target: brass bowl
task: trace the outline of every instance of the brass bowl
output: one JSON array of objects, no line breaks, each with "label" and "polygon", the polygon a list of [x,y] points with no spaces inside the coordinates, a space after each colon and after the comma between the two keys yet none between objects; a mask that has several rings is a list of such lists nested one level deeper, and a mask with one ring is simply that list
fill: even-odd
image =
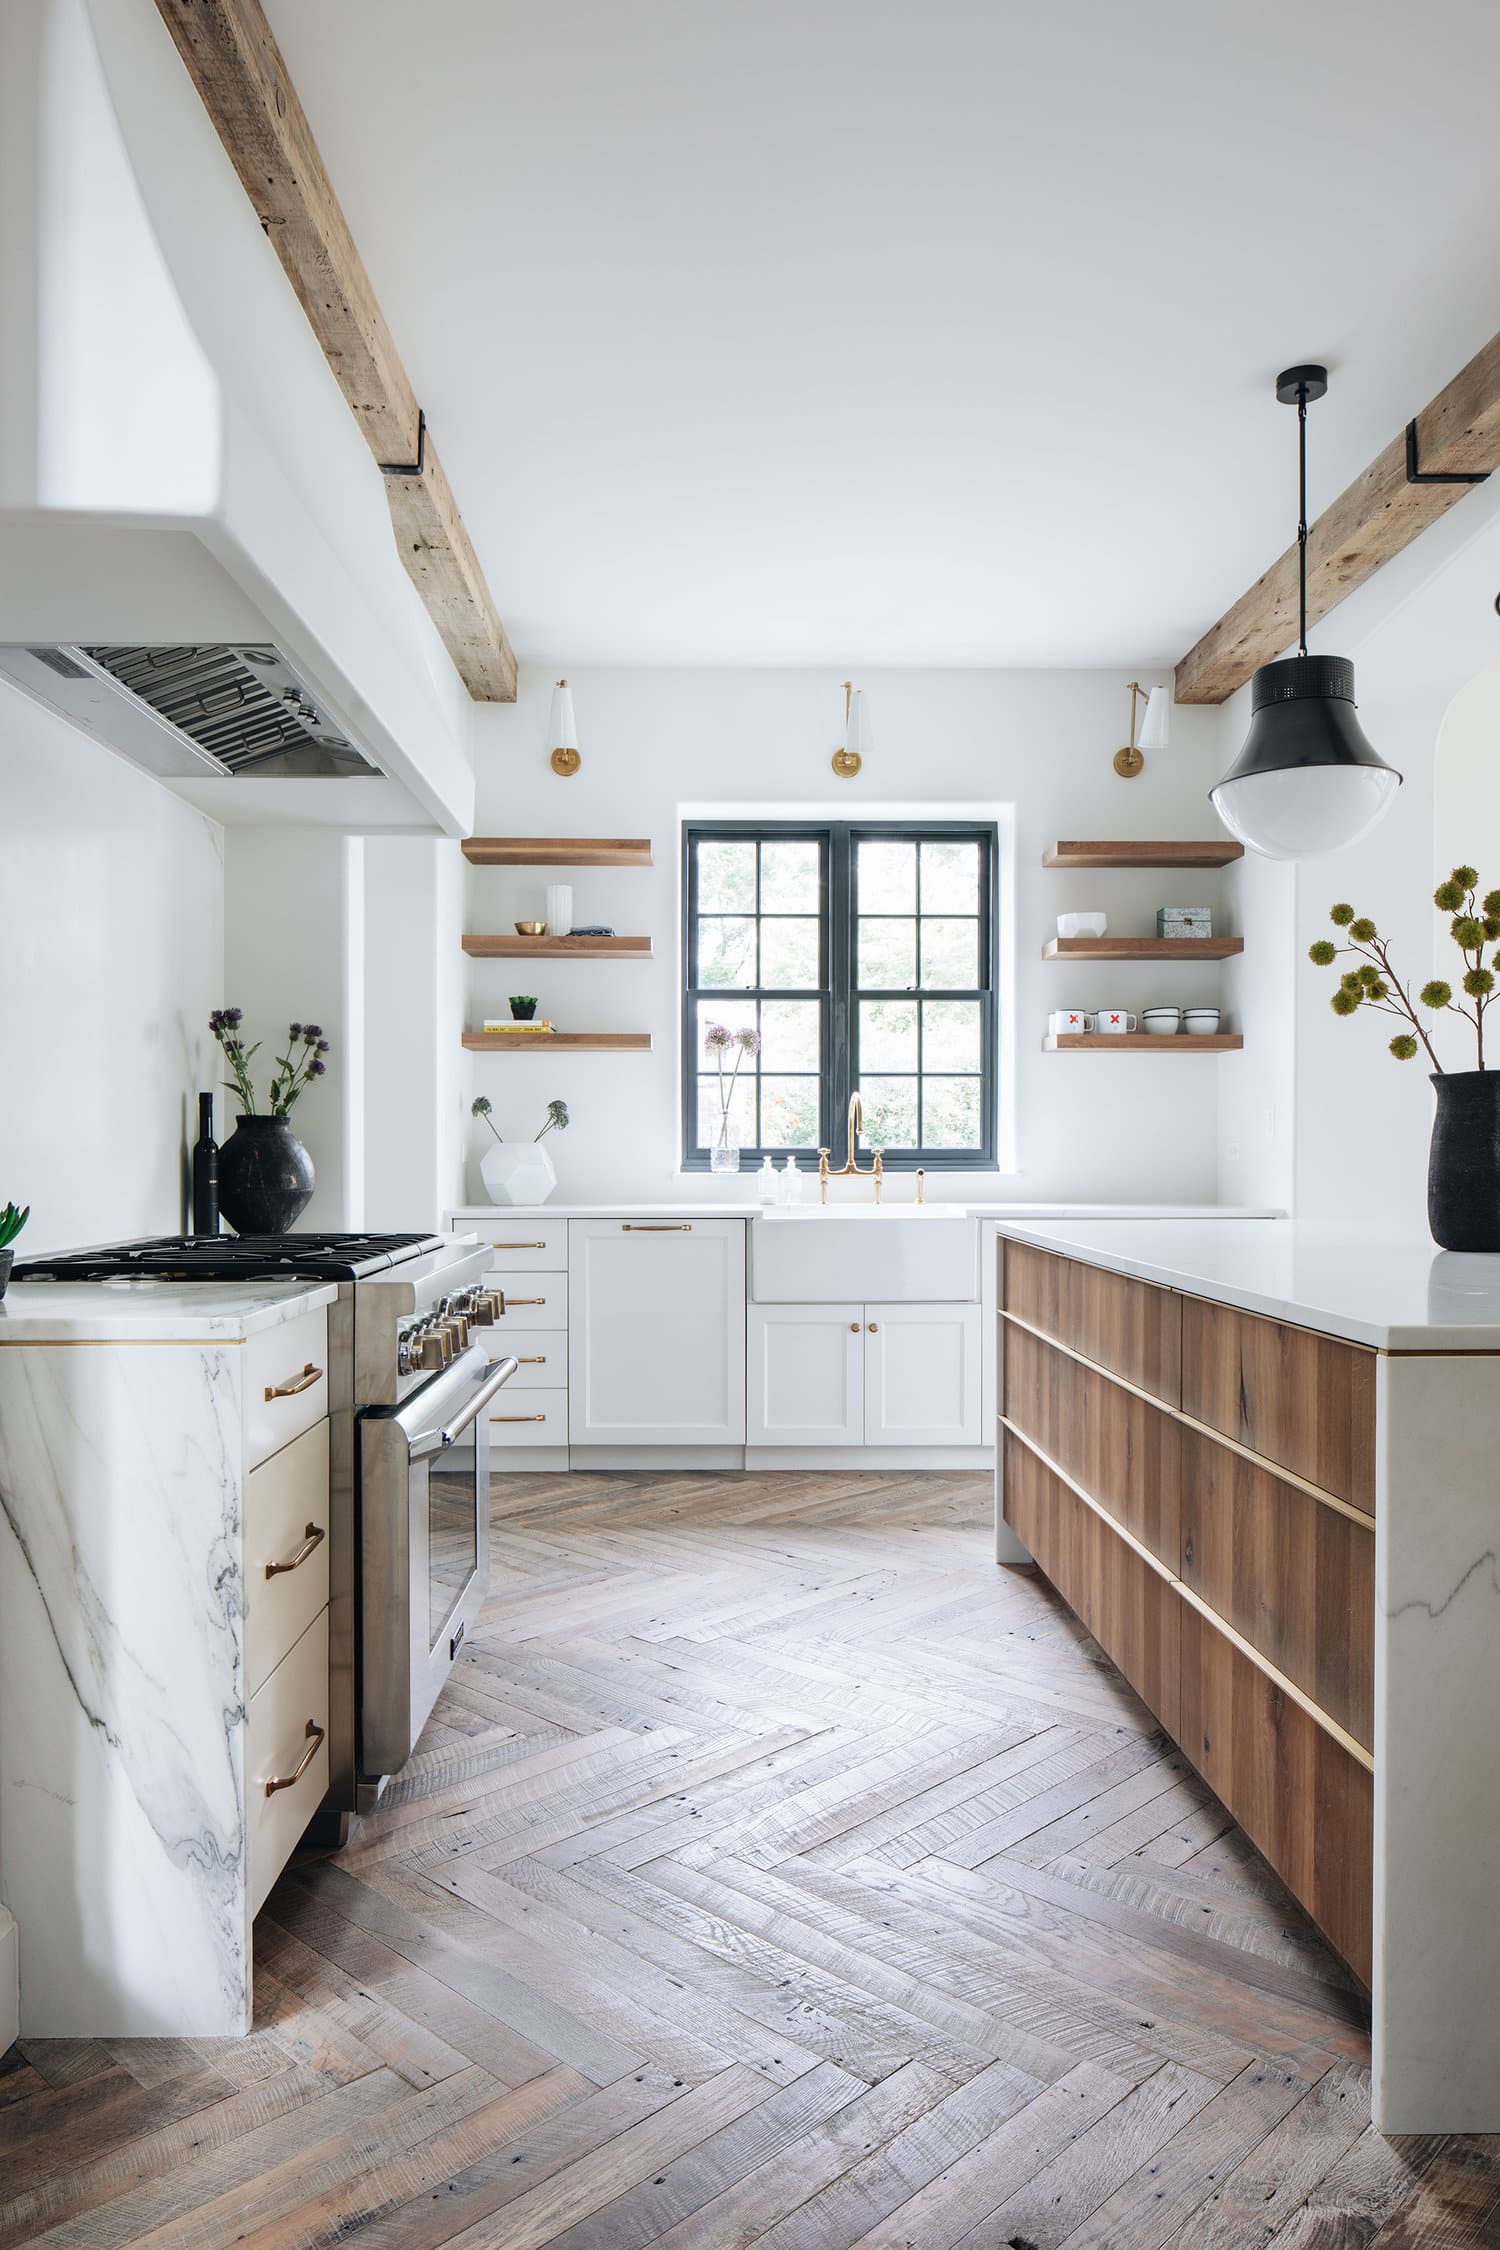
[{"label": "brass bowl", "polygon": [[542,920],[531,920],[529,921],[517,921],[514,926],[517,934],[530,937],[538,937],[545,934],[547,924]]}]

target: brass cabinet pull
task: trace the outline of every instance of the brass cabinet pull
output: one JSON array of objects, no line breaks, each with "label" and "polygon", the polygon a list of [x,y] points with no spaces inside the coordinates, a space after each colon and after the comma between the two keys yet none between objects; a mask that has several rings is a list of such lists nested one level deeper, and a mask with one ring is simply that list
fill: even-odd
[{"label": "brass cabinet pull", "polygon": [[544,1297],[529,1299],[519,1299],[511,1297],[503,1297],[500,1309],[502,1315],[510,1309],[519,1306],[545,1306],[548,1300]]},{"label": "brass cabinet pull", "polygon": [[324,1740],[326,1730],[310,1719],[306,1726],[307,1746],[292,1773],[285,1777],[274,1777],[265,1783],[265,1794],[268,1798],[279,1791],[295,1785],[306,1771]]},{"label": "brass cabinet pull", "polygon": [[546,1418],[545,1412],[527,1415],[502,1415],[490,1417],[492,1421],[512,1424],[545,1422]]},{"label": "brass cabinet pull", "polygon": [[489,1246],[493,1249],[499,1251],[543,1250],[547,1247],[545,1241],[538,1240],[529,1242],[518,1242],[494,1243]]},{"label": "brass cabinet pull", "polygon": [[665,1222],[649,1223],[636,1223],[624,1222],[621,1227],[621,1232],[640,1231],[644,1232],[675,1231],[688,1232],[692,1231],[692,1223],[684,1222],[669,1223]]},{"label": "brass cabinet pull", "polygon": [[852,1333],[859,1334],[861,1325],[858,1321],[850,1323],[850,1330]]},{"label": "brass cabinet pull", "polygon": [[326,1536],[325,1530],[310,1522],[305,1526],[304,1543],[294,1556],[286,1561],[269,1562],[265,1566],[265,1575],[268,1580],[277,1575],[293,1571],[309,1558]]},{"label": "brass cabinet pull", "polygon": [[868,1323],[868,1332],[872,1334],[878,1333],[878,1323],[872,1321]]},{"label": "brass cabinet pull", "polygon": [[323,1377],[323,1369],[308,1362],[299,1375],[283,1383],[265,1388],[264,1394],[265,1402],[281,1398],[292,1397],[309,1389]]},{"label": "brass cabinet pull", "polygon": [[518,1365],[539,1365],[546,1364],[546,1354],[525,1356],[521,1357],[518,1361]]}]

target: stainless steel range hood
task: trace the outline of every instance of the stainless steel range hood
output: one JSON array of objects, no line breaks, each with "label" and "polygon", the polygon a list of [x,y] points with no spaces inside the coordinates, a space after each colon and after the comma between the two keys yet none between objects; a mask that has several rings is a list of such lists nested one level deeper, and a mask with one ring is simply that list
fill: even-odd
[{"label": "stainless steel range hood", "polygon": [[158,777],[344,778],[380,774],[375,762],[328,713],[282,651],[269,642],[131,646],[59,643],[0,644],[0,674]]}]

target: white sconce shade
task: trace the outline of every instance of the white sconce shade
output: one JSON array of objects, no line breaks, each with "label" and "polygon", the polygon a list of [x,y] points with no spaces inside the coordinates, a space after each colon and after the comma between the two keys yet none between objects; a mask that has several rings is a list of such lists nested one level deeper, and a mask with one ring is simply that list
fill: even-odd
[{"label": "white sconce shade", "polygon": [[555,682],[552,698],[548,742],[551,766],[560,776],[569,777],[577,772],[581,763],[577,742],[576,727],[571,690],[566,679]]},{"label": "white sconce shade", "polygon": [[845,748],[846,752],[862,759],[873,751],[873,734],[865,692],[861,689],[854,689],[851,695],[847,720]]},{"label": "white sconce shade", "polygon": [[1156,685],[1150,691],[1146,708],[1139,729],[1136,745],[1142,751],[1156,751],[1166,748],[1169,739],[1172,692],[1166,685]]}]

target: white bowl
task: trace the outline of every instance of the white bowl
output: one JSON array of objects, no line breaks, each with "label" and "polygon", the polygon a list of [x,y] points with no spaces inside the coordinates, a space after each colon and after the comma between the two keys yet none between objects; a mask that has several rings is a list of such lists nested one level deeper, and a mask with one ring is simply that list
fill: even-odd
[{"label": "white bowl", "polygon": [[1085,938],[1098,938],[1105,935],[1107,928],[1107,916],[1102,911],[1063,913],[1057,917],[1058,936],[1064,939]]},{"label": "white bowl", "polygon": [[1158,1036],[1178,1034],[1181,1024],[1181,1012],[1176,1009],[1148,1009],[1143,1012],[1141,1018],[1142,1028],[1145,1033]]}]

